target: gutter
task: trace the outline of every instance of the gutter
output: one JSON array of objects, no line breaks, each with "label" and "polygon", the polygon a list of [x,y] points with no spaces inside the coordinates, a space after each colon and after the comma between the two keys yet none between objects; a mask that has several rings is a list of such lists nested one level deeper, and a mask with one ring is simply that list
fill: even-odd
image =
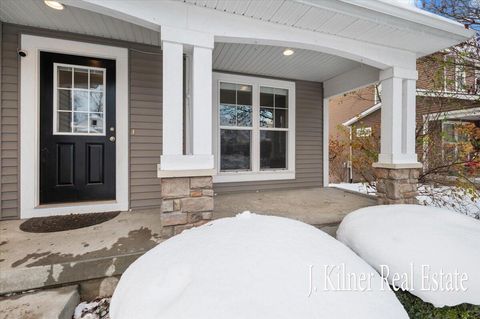
[{"label": "gutter", "polygon": [[381,102],[380,102],[376,104],[352,118],[341,124],[344,126],[350,126],[355,123],[369,115],[378,110],[381,108]]}]

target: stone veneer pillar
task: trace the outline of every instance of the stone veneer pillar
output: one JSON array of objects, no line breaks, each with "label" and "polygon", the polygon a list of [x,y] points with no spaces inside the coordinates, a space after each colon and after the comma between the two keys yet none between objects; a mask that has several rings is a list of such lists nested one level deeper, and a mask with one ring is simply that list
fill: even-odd
[{"label": "stone veneer pillar", "polygon": [[203,177],[161,178],[161,195],[162,201],[161,210],[162,232],[162,237],[168,238],[181,232],[186,229],[204,224],[212,219],[213,211],[213,184],[211,175]]},{"label": "stone veneer pillar", "polygon": [[375,172],[377,183],[376,185],[378,204],[416,204],[417,202],[416,195],[417,197],[417,192],[419,173],[419,168],[408,168],[400,169],[384,168],[376,167]]}]

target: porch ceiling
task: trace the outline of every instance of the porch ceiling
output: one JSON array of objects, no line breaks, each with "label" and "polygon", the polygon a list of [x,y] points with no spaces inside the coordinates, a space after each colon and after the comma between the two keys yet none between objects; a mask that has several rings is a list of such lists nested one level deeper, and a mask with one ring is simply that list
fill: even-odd
[{"label": "porch ceiling", "polygon": [[150,29],[119,19],[88,10],[83,9],[67,5],[60,11],[54,10],[46,6],[42,0],[1,0],[0,5],[0,20],[4,22],[9,23],[42,28],[54,30],[71,32],[139,43],[160,46],[160,33],[154,30]]},{"label": "porch ceiling", "polygon": [[[424,11],[399,0],[392,0],[386,1],[380,0],[374,1],[338,0],[334,1],[324,0],[286,0],[282,1],[270,0],[261,1],[253,0],[177,0],[193,5],[273,23],[305,30],[334,35],[342,37],[414,52],[419,56],[426,55],[456,44],[463,41],[469,30],[462,30],[462,26],[458,23]],[[428,34],[428,36],[419,36],[419,34]]]},{"label": "porch ceiling", "polygon": [[322,82],[356,67],[360,66],[360,63],[336,56],[315,51],[296,49],[294,54],[290,56],[284,56],[283,52],[285,48],[276,46],[229,43],[215,43],[213,55],[213,68],[217,70],[260,75],[292,79]]}]

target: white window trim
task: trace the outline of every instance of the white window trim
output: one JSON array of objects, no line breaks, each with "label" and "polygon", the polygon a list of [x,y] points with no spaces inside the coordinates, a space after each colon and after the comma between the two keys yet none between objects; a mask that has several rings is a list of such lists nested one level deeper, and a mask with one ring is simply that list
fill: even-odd
[{"label": "white window trim", "polygon": [[[21,58],[21,72],[20,95],[21,99],[20,112],[21,135],[20,150],[21,157],[20,164],[20,188],[21,198],[20,217],[25,218],[82,213],[117,211],[127,211],[129,203],[128,180],[129,176],[128,165],[128,49],[122,48],[74,41],[27,35],[22,34],[21,39],[21,47],[29,53],[26,57]],[[40,169],[39,160],[39,120],[40,110],[39,106],[40,56],[40,51],[86,56],[92,56],[116,60],[116,199],[111,201],[98,201],[47,205],[39,205],[39,173]]]},{"label": "white window trim", "polygon": [[[53,80],[54,89],[53,96],[53,134],[56,135],[83,136],[106,136],[106,114],[105,110],[106,104],[106,94],[105,89],[99,92],[103,93],[102,101],[104,108],[103,112],[78,111],[76,112],[83,113],[102,113],[103,117],[103,133],[93,133],[89,132],[85,133],[75,132],[58,132],[58,113],[63,111],[58,109],[58,90],[70,90],[72,93],[71,97],[72,101],[71,102],[72,110],[70,111],[72,114],[72,122],[74,113],[73,108],[73,104],[74,96],[73,91],[77,91],[96,92],[89,89],[67,88],[58,88],[58,67],[68,67],[72,68],[72,84],[73,82],[74,72],[74,68],[79,68],[88,69],[90,75],[90,70],[99,70],[103,71],[103,87],[106,88],[106,76],[107,70],[103,68],[85,66],[73,65],[75,64],[54,63]],[[89,74],[88,87],[90,87],[90,76]],[[90,93],[87,98],[90,100]]]},{"label": "white window trim", "polygon": [[[232,74],[213,72],[213,100],[213,139],[215,162],[215,169],[217,173],[213,178],[214,183],[240,182],[255,181],[284,180],[295,179],[295,136],[296,132],[295,123],[295,83],[290,81],[277,80],[259,77]],[[219,114],[219,92],[220,82],[226,82],[238,84],[252,85],[252,133],[252,139],[251,162],[252,170],[246,171],[236,171],[230,172],[220,171],[220,137]],[[288,123],[287,146],[287,169],[282,169],[260,170],[260,136],[254,132],[260,132],[259,122],[260,98],[260,86],[280,88],[288,90]]]}]

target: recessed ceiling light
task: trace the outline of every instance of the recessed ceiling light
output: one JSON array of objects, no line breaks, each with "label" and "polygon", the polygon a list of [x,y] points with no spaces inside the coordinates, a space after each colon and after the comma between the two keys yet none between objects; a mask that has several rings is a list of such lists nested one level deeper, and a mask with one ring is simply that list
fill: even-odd
[{"label": "recessed ceiling light", "polygon": [[285,56],[289,56],[294,54],[294,50],[290,49],[286,49],[283,51],[283,55]]},{"label": "recessed ceiling light", "polygon": [[57,1],[48,0],[44,0],[44,3],[51,8],[55,9],[56,10],[63,10],[64,8],[63,4]]}]

